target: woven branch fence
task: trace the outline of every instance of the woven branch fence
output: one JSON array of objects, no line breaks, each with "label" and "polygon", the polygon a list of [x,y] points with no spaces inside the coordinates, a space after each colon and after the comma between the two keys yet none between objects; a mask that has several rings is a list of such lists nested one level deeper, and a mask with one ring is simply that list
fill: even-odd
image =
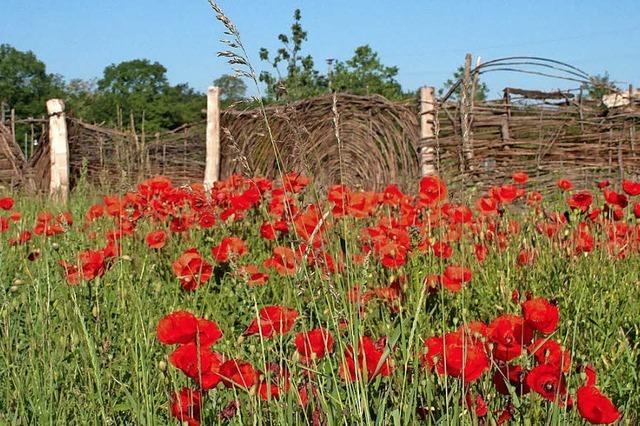
[{"label": "woven branch fence", "polygon": [[584,185],[592,184],[594,179],[634,177],[640,172],[640,148],[636,133],[640,120],[640,110],[637,103],[625,107],[608,110],[593,102],[587,104],[569,99],[560,104],[539,103],[514,105],[506,96],[504,101],[483,103],[470,109],[472,158],[467,160],[462,149],[461,110],[457,105],[451,104],[440,106],[438,138],[430,143],[436,144],[438,169],[452,184],[477,185],[485,186],[506,181],[514,171],[526,171],[540,188],[552,188],[559,177],[569,178]]},{"label": "woven branch fence", "polygon": [[[235,173],[278,177],[280,167],[283,172],[294,170],[313,176],[315,182],[322,187],[338,182],[367,189],[380,189],[393,181],[408,189],[419,179],[419,151],[426,146],[435,150],[435,170],[452,185],[460,187],[478,186],[482,188],[508,180],[513,171],[527,171],[538,187],[551,188],[558,177],[567,177],[587,184],[598,178],[633,177],[640,171],[640,144],[635,133],[640,121],[640,110],[637,99],[623,107],[606,110],[594,102],[588,103],[568,97],[551,102],[522,97],[521,103],[506,96],[502,101],[477,103],[467,110],[454,101],[435,105],[433,137],[420,140],[419,102],[393,102],[379,96],[360,96],[337,93],[284,105],[267,106],[265,114],[259,110],[225,110],[220,115],[221,137],[221,179]],[[83,172],[88,181],[97,185],[131,185],[153,175],[168,175],[177,185],[203,181],[206,156],[206,121],[185,125],[172,131],[150,135],[88,124],[68,117],[69,164],[72,187]],[[47,131],[29,162],[32,178],[41,189],[48,190],[49,161]],[[466,119],[471,153],[464,151],[462,129]]]},{"label": "woven branch fence", "polygon": [[[416,180],[418,175],[416,148],[419,137],[416,105],[391,102],[380,96],[365,97],[346,94],[320,97],[285,105],[269,106],[264,113],[260,110],[226,110],[220,115],[221,135],[221,179],[233,174],[260,175],[275,178],[282,172],[293,170],[313,176],[316,183],[324,187],[339,181],[357,187],[380,189],[390,181],[407,185]],[[162,175],[169,177],[177,184],[187,184],[202,181],[205,168],[205,121],[189,124],[172,131],[150,135],[127,130],[118,130],[85,123],[76,119],[68,118],[69,167],[72,187],[83,174],[89,182],[100,186],[130,185],[151,176]],[[46,172],[50,165],[45,152],[48,148],[46,133],[30,163],[37,171],[41,188],[47,189]]]}]

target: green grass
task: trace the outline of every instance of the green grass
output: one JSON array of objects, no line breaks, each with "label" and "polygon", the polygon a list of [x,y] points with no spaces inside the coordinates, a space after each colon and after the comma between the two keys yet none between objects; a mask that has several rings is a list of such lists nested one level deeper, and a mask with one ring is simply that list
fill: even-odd
[{"label": "green grass", "polygon": [[[422,283],[427,274],[441,272],[444,261],[414,252],[404,267],[388,272],[373,258],[363,266],[348,265],[345,273],[326,276],[315,267],[301,267],[293,277],[280,277],[273,273],[266,287],[251,287],[233,274],[234,264],[193,293],[183,292],[171,270],[171,264],[185,248],[196,246],[212,264],[210,250],[223,236],[236,235],[246,240],[250,253],[240,263],[258,263],[270,255],[272,244],[260,239],[258,228],[266,213],[258,208],[239,223],[219,223],[210,231],[192,229],[184,236],[173,236],[159,253],[146,248],[143,238],[147,231],[158,228],[145,221],[140,224],[134,238],[123,239],[123,254],[101,278],[74,286],[66,284],[59,259],[73,260],[79,251],[104,245],[103,233],[114,225],[103,218],[89,228],[98,232],[98,240],[90,241],[81,220],[92,199],[76,192],[68,205],[77,220],[69,232],[49,238],[36,236],[25,246],[7,247],[8,233],[0,235],[0,275],[3,287],[0,299],[0,424],[163,424],[177,422],[169,416],[168,398],[173,391],[192,384],[177,368],[163,365],[172,349],[159,343],[154,330],[160,317],[181,308],[216,321],[225,335],[214,350],[227,356],[248,360],[263,371],[266,362],[279,362],[291,371],[292,389],[309,380],[318,393],[305,411],[290,391],[281,400],[266,402],[247,392],[219,387],[206,394],[202,410],[202,424],[312,424],[315,410],[330,424],[402,425],[407,424],[477,424],[478,419],[461,404],[461,383],[418,367],[425,338],[453,330],[462,323],[474,320],[490,321],[501,313],[520,313],[520,307],[510,299],[513,290],[556,299],[562,319],[553,337],[572,352],[573,366],[591,362],[598,372],[598,387],[618,405],[625,425],[640,422],[640,347],[640,257],[636,252],[622,260],[613,260],[602,250],[576,257],[567,256],[535,233],[529,210],[510,214],[523,223],[523,230],[504,252],[493,251],[483,265],[476,264],[468,245],[455,246],[452,262],[471,266],[474,280],[459,293],[426,292]],[[386,335],[395,367],[393,376],[376,378],[370,383],[345,383],[338,375],[343,348],[365,333],[375,338]],[[295,308],[301,314],[291,333],[272,339],[240,336],[258,309],[273,303]],[[358,283],[368,288],[385,285],[400,273],[407,276],[401,311],[393,313],[381,302],[368,303],[364,317],[346,299],[346,292]],[[516,422],[526,424],[581,424],[577,409],[567,411],[533,394],[516,401]],[[332,331],[337,343],[334,353],[311,367],[303,366],[294,355],[293,334],[322,325]],[[339,247],[337,236],[345,238],[347,253],[356,250],[357,231],[363,222],[348,218],[334,221],[327,240],[334,254]],[[470,387],[483,395],[489,407],[488,424],[492,424],[507,400],[492,390],[491,374],[487,373]],[[18,226],[31,227],[36,213],[45,207],[41,201],[19,196],[17,208],[24,216]],[[523,241],[528,244],[535,237],[540,255],[532,266],[516,267],[515,259]],[[227,421],[218,415],[233,399],[241,400],[238,414]],[[580,374],[572,373],[568,381],[572,394],[583,383]],[[42,256],[30,262],[28,254],[38,248]],[[340,332],[340,319],[347,319],[347,329]],[[416,415],[418,407],[427,415],[424,420]],[[531,365],[531,360],[524,355],[521,362]],[[315,371],[313,376],[306,375],[307,367]]]}]

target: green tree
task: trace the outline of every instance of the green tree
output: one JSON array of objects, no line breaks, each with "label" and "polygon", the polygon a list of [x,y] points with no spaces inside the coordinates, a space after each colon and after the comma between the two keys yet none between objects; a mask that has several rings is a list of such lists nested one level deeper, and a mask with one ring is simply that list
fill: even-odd
[{"label": "green tree", "polygon": [[7,44],[0,44],[0,103],[4,103],[9,108],[14,108],[18,117],[39,116],[46,114],[46,100],[56,97],[60,97],[63,93],[63,82],[61,77],[47,72],[45,64],[37,58],[32,51],[23,52]]},{"label": "green tree", "polygon": [[[204,96],[192,89],[186,84],[171,86],[166,76],[166,68],[158,62],[151,62],[145,59],[137,59],[107,66],[103,72],[103,76],[97,83],[95,101],[90,109],[86,113],[86,119],[96,122],[104,122],[111,125],[128,124],[131,116],[133,116],[136,128],[140,130],[144,120],[145,130],[154,131],[174,128],[187,122],[197,120],[204,103]],[[117,123],[118,112],[124,123]]]},{"label": "green tree", "polygon": [[[296,8],[290,35],[280,34],[278,38],[282,45],[277,51],[274,57],[270,57],[269,51],[265,48],[260,49],[260,59],[269,63],[273,69],[273,73],[265,70],[259,75],[259,80],[267,85],[267,100],[279,100],[283,99],[292,100],[310,97],[327,91],[328,86],[326,77],[320,74],[314,67],[314,61],[311,55],[302,55],[302,43],[307,40],[307,32],[303,30],[301,23],[301,11]],[[281,63],[285,65],[286,69],[283,73],[280,68]]]},{"label": "green tree", "polygon": [[91,110],[95,101],[97,86],[95,79],[88,80],[78,79],[72,79],[64,86],[65,96],[66,110],[73,116],[82,118],[87,116]]},{"label": "green tree", "polygon": [[220,97],[222,106],[226,107],[234,103],[246,98],[247,85],[241,78],[231,75],[225,74],[214,80],[213,84],[220,88]]},{"label": "green tree", "polygon": [[332,89],[334,90],[363,95],[377,93],[389,99],[400,99],[406,96],[402,91],[402,87],[396,79],[398,72],[398,66],[387,67],[381,63],[377,53],[368,45],[356,47],[353,57],[345,62],[338,61],[333,69],[329,74],[329,78]]},{"label": "green tree", "polygon": [[619,91],[615,84],[611,80],[609,75],[607,71],[603,74],[598,74],[590,78],[590,82],[582,85],[582,89],[586,90],[588,98],[601,101],[603,96]]},{"label": "green tree", "polygon": [[[454,73],[452,78],[449,79],[444,83],[443,88],[439,89],[439,94],[442,96],[463,77],[464,73],[464,67],[460,65]],[[483,101],[487,99],[488,94],[489,90],[487,85],[483,82],[478,79],[476,83],[474,97],[474,101]],[[452,94],[450,99],[455,100],[459,100],[462,88],[463,86],[459,85]]]},{"label": "green tree", "polygon": [[393,66],[389,67],[382,64],[377,53],[368,45],[361,46],[356,49],[352,58],[346,61],[337,61],[326,76],[315,69],[315,64],[311,55],[304,55],[302,50],[303,42],[307,40],[308,33],[301,27],[301,10],[295,10],[290,34],[280,34],[278,38],[282,45],[272,58],[267,48],[260,49],[260,58],[271,65],[272,71],[263,71],[258,78],[267,85],[267,100],[295,100],[314,96],[334,90],[359,94],[380,94],[390,99],[398,99],[408,96],[402,92],[402,87],[396,79],[398,72],[398,68]]}]

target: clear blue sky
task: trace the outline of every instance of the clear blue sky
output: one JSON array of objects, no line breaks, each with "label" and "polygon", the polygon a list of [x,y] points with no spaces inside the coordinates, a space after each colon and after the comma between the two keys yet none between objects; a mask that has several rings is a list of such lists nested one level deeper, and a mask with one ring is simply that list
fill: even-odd
[{"label": "clear blue sky", "polygon": [[[548,57],[568,62],[593,75],[607,71],[613,79],[622,83],[640,85],[640,1],[457,1],[293,0],[221,0],[220,4],[238,27],[257,70],[268,67],[258,59],[258,49],[263,46],[275,51],[278,33],[288,32],[294,8],[302,9],[304,27],[309,33],[306,51],[316,59],[317,67],[324,71],[326,58],[348,59],[356,46],[369,43],[379,53],[383,63],[400,67],[399,79],[406,91],[424,85],[440,86],[463,61],[465,52],[471,52],[484,60],[513,55],[531,55]],[[54,2],[27,0],[0,0],[2,13],[0,21],[0,43],[8,43],[22,50],[33,50],[47,65],[49,71],[71,78],[88,79],[101,76],[105,65],[135,58],[146,58],[163,63],[173,83],[187,83],[201,92],[217,77],[232,70],[216,53],[221,47],[222,27],[216,20],[206,0],[61,0]],[[495,97],[504,86],[550,89],[577,86],[566,82],[510,73],[492,73],[484,77]]]}]

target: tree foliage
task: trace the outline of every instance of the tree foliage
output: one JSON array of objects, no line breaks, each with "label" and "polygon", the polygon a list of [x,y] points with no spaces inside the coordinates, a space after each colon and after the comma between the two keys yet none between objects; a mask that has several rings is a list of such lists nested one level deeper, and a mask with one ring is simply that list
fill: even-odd
[{"label": "tree foliage", "polygon": [[247,85],[241,78],[231,75],[225,74],[214,80],[213,84],[220,88],[220,98],[222,106],[226,107],[234,103],[242,100],[246,98]]},{"label": "tree foliage", "polygon": [[389,67],[382,64],[377,53],[368,45],[357,47],[352,58],[346,61],[336,61],[333,68],[327,74],[323,74],[315,68],[315,62],[312,56],[303,53],[303,42],[307,40],[307,32],[301,27],[301,10],[295,10],[289,35],[281,33],[278,38],[282,45],[272,57],[266,48],[260,49],[260,58],[271,66],[271,71],[262,71],[259,79],[267,85],[267,100],[294,100],[306,98],[329,92],[333,90],[358,94],[380,94],[393,100],[404,97],[400,83],[396,79],[398,72],[398,67]]},{"label": "tree foliage", "polygon": [[598,100],[602,100],[603,96],[619,91],[615,84],[611,80],[609,75],[607,71],[603,74],[598,74],[592,77],[591,78],[589,83],[582,86],[582,90],[586,90],[587,96],[589,99]]},{"label": "tree foliage", "polygon": [[400,83],[396,79],[398,72],[398,67],[388,67],[382,64],[377,53],[368,45],[356,47],[353,57],[345,62],[338,61],[329,75],[331,86],[334,90],[364,95],[373,94],[373,93],[382,95],[389,99],[398,99],[404,97]]},{"label": "tree foliage", "polygon": [[45,100],[62,95],[64,89],[64,85],[61,77],[47,72],[45,64],[37,58],[32,51],[22,52],[7,44],[0,44],[0,100],[9,108],[15,109],[17,115],[21,117],[31,116],[36,117],[46,114]]},{"label": "tree foliage", "polygon": [[[88,110],[84,112],[87,119],[96,122],[105,122],[112,125],[128,124],[132,116],[136,128],[140,129],[144,121],[145,130],[154,131],[174,128],[184,123],[199,120],[205,97],[185,84],[170,85],[166,76],[167,69],[158,62],[151,62],[145,59],[137,59],[107,66],[103,72],[103,76],[97,83],[97,88],[94,102]],[[117,122],[117,117],[121,117],[122,123]]]},{"label": "tree foliage", "polygon": [[[439,89],[439,95],[442,96],[451,89],[464,75],[464,67],[460,65],[453,74],[452,78],[448,79],[444,84],[442,88]],[[488,94],[489,90],[487,85],[478,79],[475,86],[474,97],[474,101],[483,101],[487,99]],[[458,100],[462,92],[462,87],[460,84],[454,91],[451,96],[450,100]]]},{"label": "tree foliage", "polygon": [[[273,73],[269,71],[264,71],[259,75],[259,80],[267,85],[267,98],[272,100],[291,99],[299,99],[314,96],[326,92],[328,88],[327,79],[316,70],[312,56],[302,54],[302,43],[307,40],[307,32],[303,30],[301,23],[301,11],[296,8],[290,35],[280,34],[277,39],[283,44],[277,51],[275,56],[271,57],[269,51],[265,48],[261,48],[259,53],[260,59],[269,63],[273,69]],[[280,70],[281,63],[286,67],[284,72]]]}]

